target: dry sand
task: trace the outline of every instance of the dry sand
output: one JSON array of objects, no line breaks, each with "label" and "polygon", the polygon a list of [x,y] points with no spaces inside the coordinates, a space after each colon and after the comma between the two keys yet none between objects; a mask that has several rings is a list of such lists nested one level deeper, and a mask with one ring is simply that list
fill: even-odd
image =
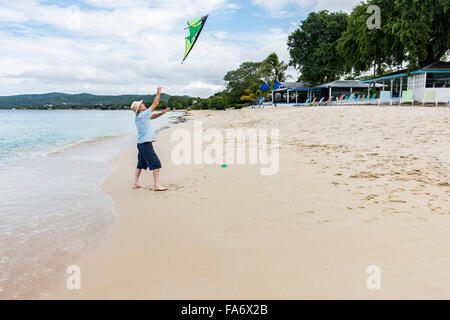
[{"label": "dry sand", "polygon": [[[131,189],[136,161],[136,146],[129,146],[113,162],[118,168],[105,181],[103,189],[113,198],[119,217],[103,246],[79,262],[82,272],[82,289],[69,292],[61,282],[49,298],[90,299],[317,299],[450,298],[450,108],[341,107],[290,108],[192,112],[192,118],[203,121],[204,128],[280,128],[280,172],[273,176],[261,176],[258,165],[231,165],[226,169],[216,165],[188,165],[176,166],[170,161],[171,131],[181,127],[192,129],[194,122],[188,121],[162,133],[155,147],[163,163],[162,182],[171,189],[165,193]],[[381,290],[368,290],[366,270],[371,264],[381,267]],[[151,185],[151,175],[147,171],[142,182]]]}]

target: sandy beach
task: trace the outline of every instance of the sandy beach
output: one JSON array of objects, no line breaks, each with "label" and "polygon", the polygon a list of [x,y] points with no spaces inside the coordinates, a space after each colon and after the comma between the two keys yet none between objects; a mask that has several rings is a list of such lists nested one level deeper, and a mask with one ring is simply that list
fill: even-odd
[{"label": "sandy beach", "polygon": [[[337,107],[281,108],[218,111],[191,111],[188,122],[176,125],[161,133],[155,146],[163,165],[160,182],[171,189],[161,194],[147,189],[131,190],[137,152],[135,144],[127,147],[111,162],[117,168],[104,182],[102,188],[113,200],[118,218],[102,246],[74,263],[82,268],[82,290],[69,291],[63,280],[47,298],[62,299],[450,299],[450,108],[343,106]],[[172,131],[181,128],[193,130],[194,120],[202,121],[204,129],[275,128],[280,130],[280,163],[278,175],[261,176],[259,165],[229,165],[227,169],[217,165],[176,165],[171,161]],[[381,289],[369,290],[366,285],[367,267],[377,265],[381,271]],[[141,182],[151,186],[152,176],[146,171]]]}]

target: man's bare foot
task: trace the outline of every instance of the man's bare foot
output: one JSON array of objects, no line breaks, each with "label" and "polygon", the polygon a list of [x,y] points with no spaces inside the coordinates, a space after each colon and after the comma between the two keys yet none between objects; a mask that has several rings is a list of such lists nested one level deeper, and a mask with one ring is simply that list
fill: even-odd
[{"label": "man's bare foot", "polygon": [[160,185],[156,185],[154,189],[154,191],[167,191],[168,189]]},{"label": "man's bare foot", "polygon": [[145,185],[135,184],[133,187],[134,190],[138,189],[145,188]]}]

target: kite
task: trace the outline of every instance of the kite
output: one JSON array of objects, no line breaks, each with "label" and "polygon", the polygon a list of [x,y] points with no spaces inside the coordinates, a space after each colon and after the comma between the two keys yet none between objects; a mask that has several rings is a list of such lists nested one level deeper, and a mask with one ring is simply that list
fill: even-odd
[{"label": "kite", "polygon": [[183,63],[184,62],[194,46],[199,36],[202,31],[205,24],[208,18],[208,15],[204,16],[204,17],[192,20],[187,22],[190,33],[190,35],[186,37],[186,49],[184,58],[182,62]]}]

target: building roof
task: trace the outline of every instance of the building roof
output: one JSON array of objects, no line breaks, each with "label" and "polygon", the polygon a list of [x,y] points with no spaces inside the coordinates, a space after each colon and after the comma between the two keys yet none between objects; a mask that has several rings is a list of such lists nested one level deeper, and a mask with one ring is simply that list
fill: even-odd
[{"label": "building roof", "polygon": [[[446,62],[438,61],[427,66],[415,71],[414,71],[409,74],[431,73],[450,72],[450,62]],[[408,76],[407,69],[403,69],[398,71],[386,74],[380,77],[378,77],[370,79],[363,81],[364,83],[391,79],[403,77]]]},{"label": "building roof", "polygon": [[337,80],[332,82],[331,82],[315,87],[318,88],[367,88],[369,84],[366,84],[360,81],[356,80]]},{"label": "building roof", "polygon": [[300,89],[311,88],[313,87],[310,83],[299,81],[301,82],[283,82],[282,85],[283,85],[290,89]]},{"label": "building roof", "polygon": [[314,87],[309,83],[299,81],[301,82],[281,82],[280,85],[279,89],[273,91],[284,90],[288,89],[291,91],[305,91],[314,90]]}]

